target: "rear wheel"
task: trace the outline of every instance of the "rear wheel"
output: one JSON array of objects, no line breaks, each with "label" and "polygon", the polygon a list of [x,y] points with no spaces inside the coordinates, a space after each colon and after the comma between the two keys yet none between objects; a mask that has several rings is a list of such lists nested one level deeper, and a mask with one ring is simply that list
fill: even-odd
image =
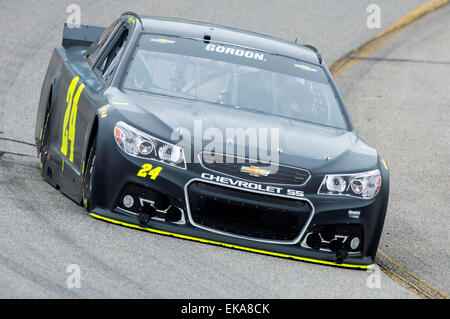
[{"label": "rear wheel", "polygon": [[82,186],[83,187],[82,194],[82,199],[84,207],[89,211],[92,209],[92,191],[94,188],[94,177],[95,171],[96,149],[96,139],[94,141],[89,152],[89,156],[86,165],[84,173],[83,181]]},{"label": "rear wheel", "polygon": [[47,158],[48,150],[48,125],[50,113],[50,97],[47,104],[47,106],[46,113],[43,126],[41,129],[40,135],[39,146],[39,155],[40,167],[41,171],[43,170],[46,158]]}]

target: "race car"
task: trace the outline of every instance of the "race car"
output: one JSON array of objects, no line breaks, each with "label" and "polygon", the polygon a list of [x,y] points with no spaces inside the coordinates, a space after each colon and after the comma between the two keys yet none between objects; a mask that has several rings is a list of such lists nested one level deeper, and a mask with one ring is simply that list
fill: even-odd
[{"label": "race car", "polygon": [[389,191],[388,166],[380,155],[357,135],[341,96],[325,62],[316,48],[234,28],[191,21],[152,17],[141,17],[132,12],[126,12],[106,28],[83,25],[64,25],[62,45],[54,49],[43,83],[36,119],[35,138],[43,178],[74,201],[86,207],[90,215],[98,219],[155,233],[269,255],[364,270],[373,264],[381,236],[387,208]]}]

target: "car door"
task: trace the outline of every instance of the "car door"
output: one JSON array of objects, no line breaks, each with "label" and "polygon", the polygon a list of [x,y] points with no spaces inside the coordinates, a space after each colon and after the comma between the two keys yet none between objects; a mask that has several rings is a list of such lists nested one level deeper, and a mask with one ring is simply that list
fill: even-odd
[{"label": "car door", "polygon": [[[55,150],[60,156],[60,175],[63,180],[60,185],[65,194],[76,196],[79,192],[80,178],[84,170],[84,157],[89,138],[88,134],[97,110],[105,99],[102,94],[107,84],[106,83],[112,73],[113,64],[118,52],[114,51],[117,43],[123,44],[126,39],[121,35],[125,34],[123,24],[120,19],[114,22],[87,51],[85,55],[80,57],[80,54],[67,52],[68,61],[62,71],[60,91],[57,100],[59,105],[56,117],[57,121]],[[100,70],[97,65],[101,66]]]}]

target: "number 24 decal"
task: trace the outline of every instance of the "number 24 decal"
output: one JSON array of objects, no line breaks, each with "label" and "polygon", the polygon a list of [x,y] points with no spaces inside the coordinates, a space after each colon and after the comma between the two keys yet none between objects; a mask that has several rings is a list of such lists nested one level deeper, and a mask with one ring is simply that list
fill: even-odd
[{"label": "number 24 decal", "polygon": [[78,102],[81,94],[86,84],[81,83],[75,94],[75,90],[77,85],[80,78],[79,76],[75,76],[72,80],[69,86],[66,99],[67,107],[65,112],[63,125],[62,140],[61,151],[66,157],[68,150],[68,143],[70,140],[70,154],[69,159],[73,164],[73,159],[75,139],[76,119],[77,118]]},{"label": "number 24 decal", "polygon": [[155,180],[163,168],[161,167],[157,167],[153,169],[151,164],[143,164],[141,168],[137,174],[137,176],[141,177],[145,177],[149,176],[151,178],[149,179]]}]

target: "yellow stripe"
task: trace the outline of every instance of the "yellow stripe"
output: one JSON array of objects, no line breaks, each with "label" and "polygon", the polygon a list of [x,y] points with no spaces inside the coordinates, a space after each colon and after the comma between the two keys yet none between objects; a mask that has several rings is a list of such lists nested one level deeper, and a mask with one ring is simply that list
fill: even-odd
[{"label": "yellow stripe", "polygon": [[382,158],[382,162],[386,170],[388,170],[388,168],[387,164],[384,159],[385,158]]},{"label": "yellow stripe", "polygon": [[385,30],[381,32],[364,44],[329,66],[330,72],[335,76],[347,69],[351,66],[359,62],[359,58],[365,58],[377,50],[392,39],[402,31],[404,30],[414,22],[428,14],[433,12],[450,2],[450,0],[434,0],[428,2],[404,16]]},{"label": "yellow stripe", "polygon": [[376,152],[377,152],[375,148],[374,150],[374,148],[363,145],[361,145],[361,148]]},{"label": "yellow stripe", "polygon": [[342,267],[360,269],[368,269],[372,267],[372,265],[361,265],[339,264],[327,261],[319,260],[308,258],[284,254],[267,251],[229,244],[225,243],[198,238],[164,231],[159,230],[150,228],[146,228],[112,219],[101,216],[94,213],[89,214],[95,218],[107,221],[116,224],[137,229],[144,230],[154,233],[169,236],[200,242],[210,244],[222,246],[235,249],[247,251],[279,257],[296,259],[297,260],[328,265]]}]

